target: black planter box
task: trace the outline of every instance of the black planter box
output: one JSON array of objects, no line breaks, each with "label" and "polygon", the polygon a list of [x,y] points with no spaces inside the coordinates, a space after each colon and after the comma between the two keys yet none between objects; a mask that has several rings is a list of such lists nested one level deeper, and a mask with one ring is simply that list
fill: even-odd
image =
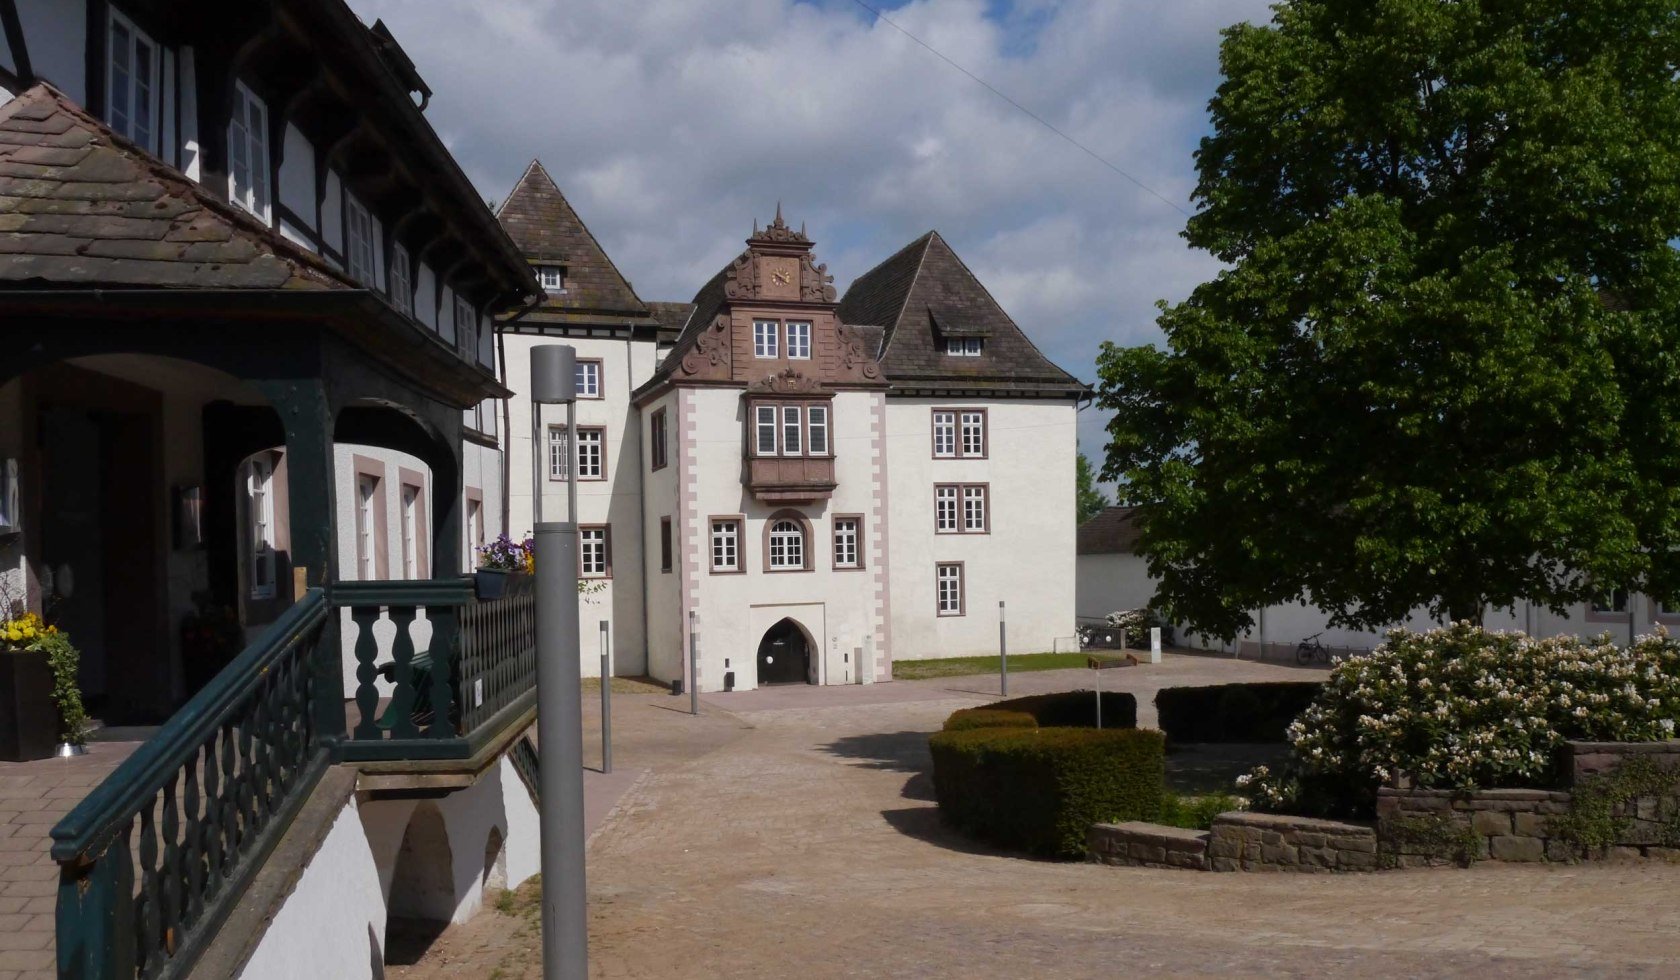
[{"label": "black planter box", "polygon": [[0,652],[0,761],[20,762],[52,757],[58,738],[58,715],[51,698],[53,682],[47,654],[41,651]]}]

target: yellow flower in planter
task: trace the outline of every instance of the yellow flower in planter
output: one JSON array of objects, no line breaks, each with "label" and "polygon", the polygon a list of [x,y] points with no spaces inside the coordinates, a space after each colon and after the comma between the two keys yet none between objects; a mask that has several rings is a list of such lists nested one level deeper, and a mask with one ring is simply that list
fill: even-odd
[{"label": "yellow flower in planter", "polygon": [[17,626],[13,625],[6,632],[6,638],[13,642],[21,642],[23,638],[23,633]]}]

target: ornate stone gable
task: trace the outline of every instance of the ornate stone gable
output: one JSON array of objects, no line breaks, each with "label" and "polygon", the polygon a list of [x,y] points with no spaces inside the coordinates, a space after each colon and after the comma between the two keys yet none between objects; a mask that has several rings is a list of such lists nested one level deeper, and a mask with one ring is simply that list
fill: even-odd
[{"label": "ornate stone gable", "polygon": [[[786,223],[779,204],[773,221],[761,228],[756,221],[744,251],[702,288],[694,301],[697,332],[680,346],[670,373],[673,379],[741,384],[762,391],[787,392],[788,380],[777,381],[768,389],[759,387],[767,377],[799,379],[801,393],[814,393],[836,387],[884,385],[874,352],[839,320],[833,277],[813,256],[813,244],[802,225],[797,230]],[[766,357],[754,341],[755,324],[775,323],[774,354]],[[801,328],[800,356],[791,356],[792,325]]]}]

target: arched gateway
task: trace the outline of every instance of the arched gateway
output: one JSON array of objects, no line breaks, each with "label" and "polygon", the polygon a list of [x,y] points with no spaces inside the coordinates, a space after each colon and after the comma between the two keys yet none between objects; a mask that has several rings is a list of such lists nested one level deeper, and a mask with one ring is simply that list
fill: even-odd
[{"label": "arched gateway", "polygon": [[759,646],[757,658],[758,685],[811,683],[811,643],[802,627],[793,619],[785,617],[767,630]]}]

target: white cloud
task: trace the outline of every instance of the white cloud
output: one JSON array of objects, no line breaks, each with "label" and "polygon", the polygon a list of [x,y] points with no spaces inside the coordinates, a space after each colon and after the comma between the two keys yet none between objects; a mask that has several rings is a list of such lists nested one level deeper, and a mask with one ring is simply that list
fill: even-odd
[{"label": "white cloud", "polygon": [[[1156,338],[1154,301],[1181,298],[1216,265],[1181,242],[1182,216],[846,0],[503,0],[469,5],[428,0],[350,0],[365,21],[383,17],[435,91],[428,115],[487,198],[501,198],[532,157],[540,158],[644,299],[685,299],[739,250],[754,218],[767,219],[779,199],[791,221],[805,221],[839,287],[929,228],[938,228],[1041,347],[1068,370],[1090,381],[1098,342],[1143,343]],[[1218,30],[1232,23],[1269,17],[1264,0],[1182,0],[1172,3],[1118,3],[1113,0],[1018,0],[1001,20],[988,19],[985,0],[918,0],[888,12],[894,21],[1186,209],[1194,175],[1191,155],[1206,126],[1205,105],[1217,85]],[[1081,418],[1082,447],[1100,458],[1101,422],[1093,411]]]}]

